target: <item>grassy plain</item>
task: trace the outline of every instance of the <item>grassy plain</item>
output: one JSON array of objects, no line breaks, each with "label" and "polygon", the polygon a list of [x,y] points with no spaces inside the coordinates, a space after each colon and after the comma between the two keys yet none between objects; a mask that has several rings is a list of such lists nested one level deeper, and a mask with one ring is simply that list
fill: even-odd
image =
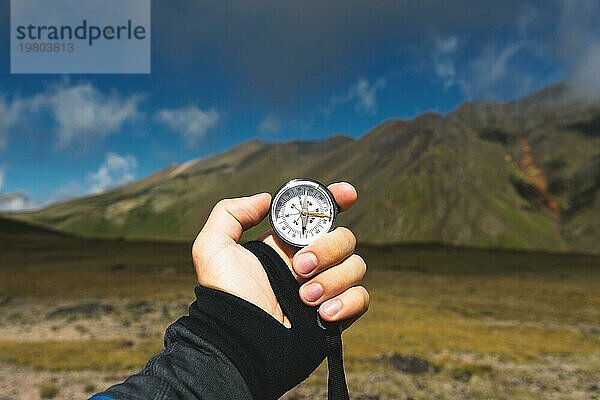
[{"label": "grassy plain", "polygon": [[[563,399],[600,398],[600,256],[447,247],[434,245],[360,246],[359,252],[370,266],[366,283],[373,301],[368,314],[344,334],[347,369],[353,399],[535,399],[550,398]],[[91,388],[102,388],[118,381],[143,365],[144,361],[161,348],[164,328],[185,310],[193,295],[194,275],[189,256],[190,244],[84,240],[33,229],[18,229],[0,225],[0,398],[39,398],[47,395],[47,386],[58,387],[57,398],[81,397]],[[286,398],[324,398],[326,372],[323,366]],[[414,368],[415,360],[426,368]]]}]

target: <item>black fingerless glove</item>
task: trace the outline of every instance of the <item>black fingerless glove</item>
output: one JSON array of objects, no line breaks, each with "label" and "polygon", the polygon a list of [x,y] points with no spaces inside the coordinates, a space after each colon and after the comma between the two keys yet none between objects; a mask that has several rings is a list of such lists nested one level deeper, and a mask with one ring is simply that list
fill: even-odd
[{"label": "black fingerless glove", "polygon": [[273,317],[257,306],[230,294],[216,290],[199,286],[196,289],[197,300],[190,306],[189,315],[179,319],[175,325],[180,324],[216,347],[229,358],[242,375],[254,398],[258,400],[275,399],[305,379],[325,358],[327,351],[325,332],[317,322],[318,316],[316,307],[309,307],[301,301],[298,291],[300,286],[281,257],[269,246],[261,242],[249,242],[243,246],[257,256],[267,273],[271,286],[284,313],[293,325],[288,329]]}]

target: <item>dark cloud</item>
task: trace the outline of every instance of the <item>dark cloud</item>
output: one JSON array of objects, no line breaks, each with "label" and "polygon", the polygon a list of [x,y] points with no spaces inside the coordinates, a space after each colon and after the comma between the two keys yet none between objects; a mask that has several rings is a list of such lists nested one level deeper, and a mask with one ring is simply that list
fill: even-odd
[{"label": "dark cloud", "polygon": [[430,45],[432,37],[468,32],[473,35],[472,42],[489,40],[498,31],[509,25],[514,27],[525,6],[546,12],[554,6],[554,2],[513,0],[497,1],[465,0],[446,1],[440,0],[403,1],[392,0],[372,1],[361,0],[295,1],[268,0],[264,1],[210,1],[182,0],[171,2],[155,0],[153,4],[153,33],[160,57],[166,62],[180,64],[183,68],[192,64],[200,74],[216,68],[228,73],[243,93],[266,97],[281,103],[297,92],[304,93],[311,88],[335,87],[356,79],[357,75],[368,73],[397,59],[399,64],[407,52],[427,51],[421,47]]},{"label": "dark cloud", "polygon": [[[9,34],[10,24],[10,11],[9,7],[10,1],[8,0],[0,0],[0,54],[8,54],[10,50],[10,38]],[[0,74],[8,73],[9,67],[9,60],[4,61],[1,57],[0,60],[5,62],[4,66],[0,64]]]},{"label": "dark cloud", "polygon": [[[480,59],[487,48],[492,56],[514,46],[516,40],[527,41],[527,49],[518,54],[533,53],[555,65],[562,63],[570,75],[578,75],[577,81],[587,83],[599,64],[598,26],[593,19],[597,12],[598,0],[428,0],[412,1],[390,0],[302,0],[238,0],[234,1],[212,0],[152,0],[153,74],[167,76],[174,80],[189,82],[190,87],[200,91],[207,85],[226,96],[239,98],[241,104],[248,104],[249,100],[290,110],[302,103],[322,102],[334,93],[343,93],[360,77],[374,80],[399,75],[394,69],[430,73],[434,76],[437,71],[431,56],[437,41],[457,36],[461,46],[456,58],[452,79],[461,72],[467,76],[473,73],[467,66]],[[8,31],[9,0],[0,0],[0,33]],[[506,30],[516,34],[511,43],[501,43],[507,38]],[[8,52],[8,39],[0,42],[0,51]],[[516,79],[515,85],[530,78]]]}]

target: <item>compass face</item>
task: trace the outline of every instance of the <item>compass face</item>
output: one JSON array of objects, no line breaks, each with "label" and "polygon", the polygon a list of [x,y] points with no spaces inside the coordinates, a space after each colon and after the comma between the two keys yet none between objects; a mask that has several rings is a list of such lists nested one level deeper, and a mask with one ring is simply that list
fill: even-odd
[{"label": "compass face", "polygon": [[337,212],[337,206],[331,193],[327,188],[318,182],[307,179],[295,179],[284,185],[275,195],[271,204],[270,213],[271,223],[276,234],[287,243],[299,247],[304,247],[333,229]]}]

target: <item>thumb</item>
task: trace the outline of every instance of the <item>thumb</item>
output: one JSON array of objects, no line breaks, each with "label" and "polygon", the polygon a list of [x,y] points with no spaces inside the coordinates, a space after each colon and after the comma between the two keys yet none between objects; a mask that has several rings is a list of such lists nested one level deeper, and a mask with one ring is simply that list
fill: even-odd
[{"label": "thumb", "polygon": [[239,241],[244,231],[258,224],[268,214],[271,198],[270,193],[260,193],[253,196],[229,199],[224,199],[218,202],[213,209],[199,235],[203,237],[209,243],[222,240],[228,240]]}]

